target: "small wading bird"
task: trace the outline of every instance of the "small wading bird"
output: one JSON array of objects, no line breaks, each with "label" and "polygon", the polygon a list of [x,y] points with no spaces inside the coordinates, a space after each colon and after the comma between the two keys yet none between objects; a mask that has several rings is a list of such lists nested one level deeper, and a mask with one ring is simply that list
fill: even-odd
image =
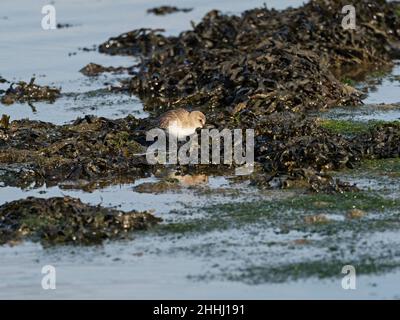
[{"label": "small wading bird", "polygon": [[[180,140],[196,133],[197,128],[204,128],[206,121],[206,117],[202,112],[198,111],[194,111],[190,112],[184,109],[180,108],[174,110],[170,110],[166,112],[157,118],[150,120],[146,127],[148,128],[144,130],[146,130],[158,128],[166,131],[167,135],[171,136]],[[133,154],[136,156],[141,156],[149,154],[146,152],[144,153]],[[148,143],[142,142],[146,145]]]},{"label": "small wading bird", "polygon": [[181,109],[171,110],[166,112],[160,116],[158,120],[158,124],[159,128],[166,129],[170,135],[177,137],[179,139],[194,134],[198,128],[203,128],[206,122],[206,118],[204,114],[200,111],[196,111],[188,112],[187,110],[180,108]]}]

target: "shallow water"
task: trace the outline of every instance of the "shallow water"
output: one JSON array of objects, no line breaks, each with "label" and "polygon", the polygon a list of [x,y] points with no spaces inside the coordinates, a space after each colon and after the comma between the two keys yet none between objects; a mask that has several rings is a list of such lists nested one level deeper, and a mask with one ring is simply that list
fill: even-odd
[{"label": "shallow water", "polygon": [[317,115],[324,119],[338,120],[351,121],[363,122],[376,121],[396,121],[400,120],[400,105],[396,104],[388,108],[388,106],[383,107],[379,105],[365,105],[360,107],[354,108],[355,107],[337,108],[321,113],[317,113]]},{"label": "shallow water", "polygon": [[[27,242],[13,246],[0,246],[0,298],[68,298],[133,298],[138,299],[155,298],[290,298],[339,298],[348,299],[379,298],[399,298],[398,282],[400,278],[399,271],[358,276],[358,290],[346,291],[341,288],[341,266],[353,261],[344,240],[337,244],[344,253],[337,266],[337,276],[321,280],[317,278],[318,272],[295,281],[289,279],[276,283],[268,276],[249,271],[259,270],[261,266],[297,264],[333,258],[327,245],[332,239],[322,234],[300,231],[283,232],[285,222],[275,218],[246,221],[247,216],[231,218],[229,210],[210,214],[206,207],[228,203],[267,200],[272,203],[293,197],[293,191],[260,191],[243,183],[234,183],[227,177],[209,177],[205,184],[186,186],[180,191],[157,194],[138,193],[132,189],[141,183],[159,181],[156,176],[129,184],[114,185],[91,192],[49,187],[22,189],[0,186],[0,204],[30,196],[47,197],[66,195],[80,198],[84,202],[127,210],[155,210],[155,214],[165,219],[162,227],[146,233],[138,233],[132,241],[109,242],[99,247],[64,247],[44,248],[39,244]],[[126,0],[91,0],[83,2],[76,0],[56,0],[57,22],[73,24],[71,28],[45,31],[40,28],[41,8],[47,1],[1,0],[2,14],[8,19],[0,19],[2,46],[0,53],[0,75],[11,81],[28,80],[36,74],[37,83],[62,87],[63,96],[53,104],[34,103],[34,111],[28,104],[0,105],[0,114],[5,113],[11,115],[11,120],[25,118],[52,122],[58,124],[66,123],[86,114],[115,118],[132,114],[137,117],[147,117],[138,98],[102,91],[104,83],[116,85],[123,75],[108,75],[89,79],[78,72],[81,68],[91,62],[109,66],[131,66],[136,61],[129,57],[110,57],[94,51],[87,52],[78,49],[101,43],[110,37],[132,29],[144,27],[165,28],[167,34],[176,34],[190,27],[190,20],[199,21],[208,10],[219,9],[233,14],[265,3],[279,9],[300,4],[304,1],[252,1],[169,0],[167,4],[195,8],[191,13],[178,13],[161,17],[146,14],[146,9],[167,3],[164,1]],[[373,258],[378,258],[382,247],[397,248],[400,240],[397,232],[371,230],[371,234],[363,234],[360,242],[350,242],[362,252],[369,252]],[[400,102],[398,83],[384,80],[368,97],[365,103]],[[57,271],[57,289],[48,291],[41,289],[41,267],[48,264],[55,266]],[[384,116],[367,109],[361,116],[393,121],[399,115],[397,110],[384,111]],[[186,227],[193,220],[205,228],[189,232],[174,231],[172,227]],[[342,212],[326,214],[330,219],[339,223],[345,223]],[[294,241],[306,238],[312,245],[292,247]],[[354,181],[362,184],[364,177],[353,177]],[[366,238],[370,240],[369,247],[360,243]],[[268,224],[276,220],[280,227]],[[251,217],[252,211],[246,214]]]},{"label": "shallow water", "polygon": [[363,100],[364,106],[356,107],[337,108],[326,111],[328,112],[317,113],[317,115],[323,118],[328,119],[365,122],[372,121],[393,121],[400,120],[400,61],[395,61],[395,65],[391,72],[383,75],[372,76],[364,82],[355,83],[355,87],[360,90],[367,89],[367,97]]},{"label": "shallow water", "polygon": [[380,78],[377,85],[368,92],[368,97],[364,101],[365,104],[377,104],[384,103],[388,104],[393,103],[400,103],[400,61],[397,61],[395,66],[389,75],[385,75]]}]

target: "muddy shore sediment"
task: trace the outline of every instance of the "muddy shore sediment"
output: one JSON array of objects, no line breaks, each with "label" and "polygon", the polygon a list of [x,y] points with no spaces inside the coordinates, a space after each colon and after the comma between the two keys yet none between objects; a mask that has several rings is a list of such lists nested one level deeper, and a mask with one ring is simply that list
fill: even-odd
[{"label": "muddy shore sediment", "polygon": [[[240,16],[227,15],[212,10],[192,29],[175,36],[164,37],[161,30],[139,29],[112,38],[99,46],[99,52],[114,55],[130,55],[140,58],[140,64],[128,70],[132,76],[116,90],[136,95],[143,101],[144,109],[155,116],[168,109],[182,107],[202,110],[207,116],[208,124],[218,129],[229,128],[256,129],[255,153],[257,173],[247,178],[261,188],[290,187],[300,180],[306,189],[316,192],[334,192],[357,191],[357,187],[330,177],[332,171],[356,167],[361,160],[400,157],[400,122],[374,124],[364,132],[349,135],[332,131],[317,119],[309,115],[309,111],[323,110],[340,106],[361,106],[363,94],[342,79],[360,79],[367,74],[393,65],[393,59],[400,57],[400,27],[399,4],[382,1],[359,1],[355,4],[357,15],[357,30],[343,30],[341,23],[343,16],[341,10],[347,1],[317,0],[298,8],[279,11],[260,8],[247,11]],[[76,187],[93,189],[120,179],[137,179],[151,175],[156,168],[147,164],[144,158],[136,155],[144,151],[143,132],[149,124],[149,119],[137,119],[131,116],[115,120],[92,116],[88,116],[65,125],[58,125],[32,120],[2,121],[0,127],[0,177],[4,184],[23,187],[34,183],[38,185],[55,185],[70,181],[76,182]],[[1,97],[2,103],[10,104],[18,102],[44,100],[54,101],[60,94],[59,89],[37,86],[32,82],[11,86]],[[104,68],[98,65],[91,65],[81,70],[89,75],[95,75],[104,71],[119,72],[127,68]],[[207,173],[208,167],[198,165],[191,169]],[[0,207],[1,212],[8,212],[7,205]],[[0,226],[4,225],[7,220],[1,220]]]}]

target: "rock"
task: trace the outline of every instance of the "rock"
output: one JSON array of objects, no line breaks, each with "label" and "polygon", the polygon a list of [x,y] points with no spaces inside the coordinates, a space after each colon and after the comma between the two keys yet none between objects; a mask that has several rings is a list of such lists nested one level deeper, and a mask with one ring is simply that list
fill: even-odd
[{"label": "rock", "polygon": [[324,224],[330,222],[330,221],[326,215],[324,214],[317,214],[319,215],[315,215],[305,216],[304,219],[305,223],[310,224]]},{"label": "rock", "polygon": [[359,209],[353,209],[348,211],[346,216],[347,216],[348,219],[358,219],[363,217],[368,214],[364,211]]}]

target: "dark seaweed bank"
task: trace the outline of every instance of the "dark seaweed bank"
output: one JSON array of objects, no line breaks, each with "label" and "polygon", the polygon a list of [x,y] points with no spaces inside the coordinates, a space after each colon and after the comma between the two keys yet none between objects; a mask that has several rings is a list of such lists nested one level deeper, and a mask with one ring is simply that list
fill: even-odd
[{"label": "dark seaweed bank", "polygon": [[44,244],[55,244],[59,243],[68,244],[99,244],[108,239],[118,239],[127,238],[130,232],[137,230],[144,230],[162,220],[147,212],[138,212],[136,211],[124,212],[117,210],[83,204],[80,200],[69,197],[60,197],[45,199],[30,197],[26,199],[11,202],[0,206],[0,244],[27,239],[36,241],[40,241]]},{"label": "dark seaweed bank", "polygon": [[341,11],[346,1],[312,1],[300,8],[277,11],[264,8],[247,11],[240,16],[229,16],[216,11],[209,12],[192,30],[183,32],[178,37],[165,37],[157,30],[139,29],[113,38],[100,46],[100,52],[112,54],[127,54],[140,56],[143,60],[141,67],[136,76],[126,85],[126,89],[138,95],[145,100],[152,98],[154,103],[147,103],[146,108],[189,106],[214,111],[219,108],[225,119],[234,113],[255,112],[265,114],[287,110],[296,111],[360,103],[359,93],[339,81],[335,75],[345,76],[349,70],[367,71],[374,67],[391,64],[391,59],[399,55],[400,18],[396,13],[396,5],[382,1],[357,1],[357,30],[344,30],[341,25],[343,17]]},{"label": "dark seaweed bank", "polygon": [[98,47],[102,53],[140,56],[141,63],[131,80],[124,83],[124,89],[139,96],[144,103],[145,109],[157,115],[166,109],[182,107],[202,110],[207,116],[207,121],[216,128],[254,128],[256,132],[256,158],[265,173],[257,176],[255,183],[268,186],[278,176],[280,187],[291,185],[292,180],[304,179],[313,191],[330,190],[341,191],[349,187],[330,178],[325,172],[354,167],[362,158],[376,158],[395,157],[399,155],[399,123],[389,123],[371,128],[370,132],[353,136],[341,135],[327,130],[308,115],[308,111],[343,106],[360,106],[363,94],[340,80],[358,78],[364,75],[393,65],[392,59],[400,56],[400,27],[399,4],[382,1],[359,1],[355,3],[357,18],[357,30],[345,30],[342,26],[342,8],[349,3],[345,1],[315,0],[299,8],[279,11],[260,8],[247,11],[240,16],[225,15],[217,11],[211,11],[192,29],[175,36],[164,37],[161,30],[139,29],[112,38]]},{"label": "dark seaweed bank", "polygon": [[[240,16],[225,15],[217,11],[210,11],[199,24],[177,36],[165,37],[162,30],[137,29],[112,38],[99,46],[100,53],[130,55],[139,58],[140,63],[132,68],[110,68],[90,64],[80,71],[89,76],[105,72],[117,72],[128,71],[131,76],[117,90],[137,95],[143,102],[145,109],[155,116],[166,110],[181,107],[201,110],[206,114],[208,126],[220,129],[227,128],[256,129],[255,150],[256,174],[245,178],[261,188],[280,188],[301,187],[316,192],[337,192],[358,191],[355,186],[332,178],[331,171],[356,167],[361,160],[400,157],[400,122],[374,124],[365,131],[352,134],[334,132],[309,115],[309,111],[322,110],[339,106],[360,106],[363,94],[340,80],[355,77],[392,66],[392,58],[399,57],[400,23],[398,4],[381,1],[359,1],[355,4],[357,15],[357,30],[344,30],[341,25],[343,17],[341,11],[346,1],[319,0],[311,2],[299,8],[279,11],[260,8],[247,11]],[[151,175],[158,168],[148,165],[143,154],[146,149],[143,136],[152,123],[151,119],[137,119],[131,116],[115,120],[91,116],[87,116],[70,124],[60,125],[28,120],[12,121],[4,114],[0,127],[0,176],[3,184],[21,187],[47,185],[55,185],[92,190],[109,184],[134,180]],[[108,209],[88,207],[72,199],[52,199],[48,200],[26,199],[0,207],[2,239],[20,238],[24,234],[55,242],[74,242],[73,234],[85,228],[78,242],[87,243],[110,237],[122,230],[118,221],[110,218]],[[1,98],[3,103],[43,100],[53,101],[60,93],[57,89],[36,86],[33,80],[29,84],[20,82],[17,86],[11,85]],[[181,169],[205,173],[211,173],[216,167],[200,165]],[[91,213],[102,211],[99,225],[90,220]],[[67,227],[61,218],[64,213],[72,221]],[[38,224],[37,215],[43,215],[43,224]],[[71,216],[71,212],[87,212]],[[25,213],[16,216],[17,209]]]},{"label": "dark seaweed bank", "polygon": [[307,186],[313,191],[336,192],[355,190],[354,186],[332,179],[329,173],[337,170],[356,167],[362,159],[375,159],[400,157],[400,122],[393,122],[373,124],[363,132],[349,135],[337,133],[324,127],[318,120],[291,113],[268,115],[262,123],[263,127],[255,129],[260,133],[256,138],[256,159],[262,167],[264,174],[258,175],[254,180],[257,185],[270,187],[275,184],[281,187],[291,187],[295,180],[305,181]]},{"label": "dark seaweed bank", "polygon": [[[262,8],[246,11],[240,16],[225,15],[212,10],[191,30],[183,32],[178,36],[164,37],[161,30],[139,29],[112,38],[98,47],[102,53],[138,56],[141,62],[131,72],[133,77],[122,84],[122,89],[141,98],[146,109],[156,116],[166,109],[181,107],[204,110],[211,128],[254,128],[256,133],[255,154],[258,172],[251,178],[256,185],[264,187],[290,187],[300,181],[312,191],[340,192],[356,188],[331,178],[329,171],[355,167],[361,159],[396,157],[400,154],[400,126],[397,122],[375,125],[369,131],[350,136],[330,131],[309,115],[307,111],[361,104],[361,93],[338,79],[344,76],[349,77],[353,70],[365,71],[391,66],[400,42],[400,18],[396,12],[398,4],[381,1],[360,1],[356,3],[357,30],[343,30],[341,23],[343,16],[341,11],[346,1],[326,1],[312,1],[299,8],[279,11]],[[144,158],[136,155],[144,152],[143,134],[152,122],[147,119],[141,120],[129,116],[119,120],[91,117],[76,120],[73,124],[59,126],[33,121],[14,121],[0,132],[0,161],[3,179],[7,184],[24,185],[30,182],[55,184],[67,181],[76,181],[90,189],[118,179],[133,179],[151,174],[154,167],[147,165]],[[81,71],[89,75],[109,70],[97,65],[90,64]],[[212,167],[196,166],[196,170],[207,172]]]},{"label": "dark seaweed bank", "polygon": [[[37,186],[64,184],[87,190],[91,190],[115,183],[124,182],[132,182],[139,178],[148,177],[157,170],[157,166],[148,165],[145,155],[146,146],[143,141],[147,120],[140,120],[130,116],[122,119],[112,120],[99,117],[87,116],[67,125],[55,125],[38,121],[22,120],[9,122],[4,118],[5,127],[0,128],[0,175],[4,184],[13,186],[26,187],[33,183]],[[308,118],[303,115],[286,113],[268,116],[263,122],[266,128],[255,129],[263,132],[256,137],[256,150],[257,172],[249,178],[259,187],[290,187],[298,184],[294,181],[303,181],[302,187],[307,187],[313,191],[336,192],[356,190],[355,187],[333,179],[328,173],[334,170],[355,167],[362,159],[391,158],[400,156],[400,122],[380,123],[372,126],[367,130],[354,135],[346,135],[335,133],[321,125],[317,120]],[[211,165],[197,165],[180,171],[212,173],[215,168]],[[225,169],[218,167],[219,171]]]},{"label": "dark seaweed bank", "polygon": [[123,119],[115,120],[87,116],[82,119],[78,119],[72,124],[59,126],[38,121],[23,120],[13,121],[5,128],[0,128],[0,175],[5,184],[23,187],[33,183],[39,186],[45,183],[50,186],[68,181],[76,182],[75,187],[88,190],[110,184],[125,181],[133,182],[137,178],[149,176],[153,169],[147,165],[145,157],[134,155],[144,153],[144,147],[135,141],[138,131],[139,120],[129,116]]}]

